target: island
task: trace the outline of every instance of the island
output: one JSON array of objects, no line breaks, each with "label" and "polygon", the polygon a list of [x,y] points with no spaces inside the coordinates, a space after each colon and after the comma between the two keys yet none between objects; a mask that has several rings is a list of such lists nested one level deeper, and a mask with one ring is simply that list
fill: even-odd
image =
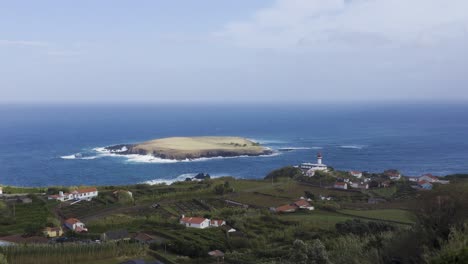
[{"label": "island", "polygon": [[163,159],[180,160],[203,158],[222,157],[253,156],[269,155],[274,152],[270,149],[260,145],[260,144],[242,137],[216,136],[201,136],[199,137],[173,137],[157,139],[135,144],[121,144],[107,147],[104,149],[116,154],[126,155],[130,154],[149,155]]}]

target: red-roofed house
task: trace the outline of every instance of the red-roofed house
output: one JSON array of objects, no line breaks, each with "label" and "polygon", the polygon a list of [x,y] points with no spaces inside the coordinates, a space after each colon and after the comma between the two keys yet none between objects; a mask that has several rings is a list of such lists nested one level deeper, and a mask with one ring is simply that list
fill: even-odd
[{"label": "red-roofed house", "polygon": [[343,182],[337,182],[334,184],[334,188],[339,189],[347,189],[348,187],[347,183]]},{"label": "red-roofed house", "polygon": [[206,218],[198,217],[185,217],[183,214],[180,220],[180,224],[182,224],[186,226],[187,227],[197,228],[202,229],[210,227],[210,220]]},{"label": "red-roofed house", "polygon": [[276,208],[275,207],[275,212],[280,213],[287,213],[294,212],[296,211],[298,207],[294,205],[282,205],[284,206],[280,206]]},{"label": "red-roofed house", "polygon": [[362,172],[358,171],[349,171],[349,173],[350,175],[355,177],[357,178],[361,178],[362,176]]},{"label": "red-roofed house", "polygon": [[88,230],[83,223],[79,220],[75,218],[70,218],[66,220],[65,221],[65,226],[71,230],[76,232],[79,233],[83,232],[87,232]]},{"label": "red-roofed house", "polygon": [[423,176],[419,177],[419,181],[426,181],[430,183],[439,182],[439,178],[435,176],[434,176],[431,174],[424,174]]},{"label": "red-roofed house", "polygon": [[300,209],[314,210],[314,207],[310,205],[310,204],[307,200],[303,199],[301,199],[299,200],[295,202],[294,201],[294,205],[298,207]]}]

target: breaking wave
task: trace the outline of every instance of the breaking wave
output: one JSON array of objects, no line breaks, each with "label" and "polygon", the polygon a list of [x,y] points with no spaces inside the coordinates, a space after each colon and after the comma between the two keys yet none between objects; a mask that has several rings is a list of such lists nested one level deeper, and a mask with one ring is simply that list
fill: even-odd
[{"label": "breaking wave", "polygon": [[348,149],[362,149],[366,146],[360,145],[342,145],[338,147],[341,147],[339,148]]},{"label": "breaking wave", "polygon": [[[182,182],[186,180],[188,178],[192,178],[192,179],[199,173],[187,173],[179,175],[175,178],[171,179],[155,179],[142,182],[144,184],[154,185],[163,184],[170,185],[176,182]],[[216,178],[225,177],[229,175],[227,173],[223,173],[221,174],[216,174],[212,175],[210,174],[211,179]]]},{"label": "breaking wave", "polygon": [[86,160],[107,157],[113,157],[126,159],[126,162],[133,163],[167,163],[190,162],[200,162],[213,160],[226,159],[244,158],[259,157],[271,157],[276,156],[281,154],[278,152],[273,152],[272,154],[253,156],[244,155],[229,157],[224,157],[222,156],[205,158],[187,159],[181,160],[169,159],[165,159],[148,155],[129,154],[123,155],[118,153],[126,150],[123,149],[115,151],[108,150],[103,147],[99,147],[92,150],[98,155],[92,156],[83,156],[79,153],[65,156],[61,156],[62,159],[82,159]]}]

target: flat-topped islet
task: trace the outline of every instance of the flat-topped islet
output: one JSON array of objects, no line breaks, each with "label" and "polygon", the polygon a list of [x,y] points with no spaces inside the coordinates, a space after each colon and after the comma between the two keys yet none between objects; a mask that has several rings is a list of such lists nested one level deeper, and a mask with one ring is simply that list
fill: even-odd
[{"label": "flat-topped islet", "polygon": [[253,156],[268,155],[274,152],[270,149],[260,145],[260,144],[242,137],[212,136],[203,136],[199,137],[173,137],[157,139],[135,144],[123,144],[106,147],[105,149],[113,153],[124,155],[132,154],[145,155],[150,155],[164,159],[181,160],[202,158],[219,157]]}]

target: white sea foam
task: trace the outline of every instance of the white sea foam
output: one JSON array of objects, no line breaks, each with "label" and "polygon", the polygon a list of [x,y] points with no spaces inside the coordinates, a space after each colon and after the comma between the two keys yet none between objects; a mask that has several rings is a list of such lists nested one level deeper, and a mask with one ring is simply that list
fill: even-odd
[{"label": "white sea foam", "polygon": [[322,147],[281,147],[283,148],[278,148],[278,150],[307,150],[322,149]]},{"label": "white sea foam", "polygon": [[366,146],[360,145],[341,145],[340,148],[347,149],[362,149]]},{"label": "white sea foam", "polygon": [[119,150],[109,150],[104,147],[99,147],[92,149],[98,155],[90,156],[83,156],[79,153],[65,156],[61,156],[62,159],[78,159],[89,160],[106,157],[113,157],[125,159],[128,163],[167,163],[190,162],[200,162],[213,160],[224,159],[244,158],[255,157],[271,157],[279,155],[280,153],[275,151],[271,154],[254,156],[243,155],[239,156],[227,157],[220,156],[216,157],[211,157],[191,159],[178,160],[172,159],[165,159],[157,157],[150,155],[128,154],[119,154],[119,153],[127,150],[125,146]]},{"label": "white sea foam", "polygon": [[76,159],[76,158],[75,154],[73,154],[71,155],[62,156],[59,158],[66,159]]},{"label": "white sea foam", "polygon": [[[182,182],[186,180],[188,178],[192,178],[192,179],[199,173],[184,173],[186,174],[182,174],[173,179],[158,179],[150,180],[142,182],[142,183],[152,185],[163,184],[170,185],[176,182]],[[220,173],[218,174],[210,175],[210,176],[212,179],[217,178],[229,176],[228,175],[227,173]]]}]

